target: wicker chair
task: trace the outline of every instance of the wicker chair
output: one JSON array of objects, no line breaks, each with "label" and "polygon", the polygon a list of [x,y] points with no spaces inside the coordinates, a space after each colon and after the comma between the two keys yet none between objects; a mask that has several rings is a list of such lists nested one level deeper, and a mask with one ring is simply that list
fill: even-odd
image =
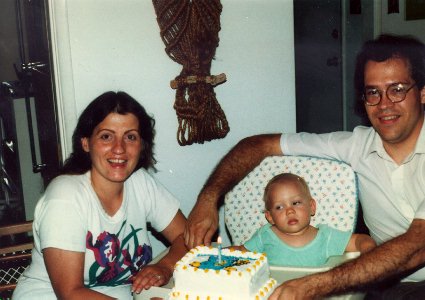
[{"label": "wicker chair", "polygon": [[0,299],[10,299],[11,296],[16,286],[19,277],[31,262],[31,251],[33,247],[32,232],[32,221],[28,221],[23,223],[0,226],[0,295]]},{"label": "wicker chair", "polygon": [[294,173],[304,178],[309,186],[311,193],[317,204],[316,214],[312,219],[312,225],[323,223],[341,230],[353,232],[356,225],[358,209],[358,196],[356,175],[350,166],[342,162],[333,160],[302,156],[272,156],[265,159],[233,188],[225,197],[225,223],[234,245],[241,245],[251,237],[259,227],[267,223],[264,214],[264,208],[263,195],[266,184],[275,175],[285,172]]}]

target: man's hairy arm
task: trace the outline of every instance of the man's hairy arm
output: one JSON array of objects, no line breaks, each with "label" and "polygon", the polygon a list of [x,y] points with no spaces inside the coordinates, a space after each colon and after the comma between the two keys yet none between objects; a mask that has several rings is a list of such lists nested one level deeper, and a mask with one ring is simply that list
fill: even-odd
[{"label": "man's hairy arm", "polygon": [[411,225],[407,232],[385,243],[362,255],[358,258],[326,272],[290,281],[278,287],[270,298],[270,300],[313,299],[322,296],[327,296],[355,290],[393,277],[415,269],[425,263],[425,220],[415,219]]},{"label": "man's hairy arm", "polygon": [[216,167],[205,184],[199,195],[196,203],[189,216],[185,231],[185,242],[189,249],[200,244],[204,244],[209,245],[212,237],[218,227],[218,205],[219,199],[243,178],[267,156],[276,155],[282,155],[280,144],[280,134],[266,134],[247,137],[242,140],[226,154]]}]

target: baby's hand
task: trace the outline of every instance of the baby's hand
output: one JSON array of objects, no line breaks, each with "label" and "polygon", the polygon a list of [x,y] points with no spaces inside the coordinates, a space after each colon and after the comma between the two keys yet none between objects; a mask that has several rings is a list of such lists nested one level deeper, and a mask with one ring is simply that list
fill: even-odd
[{"label": "baby's hand", "polygon": [[369,235],[363,234],[353,234],[350,239],[348,244],[345,250],[347,252],[353,252],[358,251],[362,253],[365,253],[376,247],[376,243],[375,242]]},{"label": "baby's hand", "polygon": [[136,275],[132,277],[132,292],[139,294],[143,289],[147,290],[153,286],[161,286],[167,284],[172,276],[172,272],[168,268],[154,264],[153,265],[149,265],[141,269]]},{"label": "baby's hand", "polygon": [[377,246],[377,245],[373,239],[367,236],[367,237],[359,241],[359,247],[358,245],[359,250],[361,253],[365,253],[371,250]]}]

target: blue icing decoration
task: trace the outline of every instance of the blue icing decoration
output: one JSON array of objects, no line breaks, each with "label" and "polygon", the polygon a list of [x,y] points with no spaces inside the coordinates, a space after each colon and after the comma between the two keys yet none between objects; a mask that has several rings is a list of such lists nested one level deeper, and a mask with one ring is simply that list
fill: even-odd
[{"label": "blue icing decoration", "polygon": [[248,264],[255,259],[247,258],[243,258],[239,257],[222,255],[222,261],[220,265],[218,262],[218,255],[198,255],[201,256],[205,256],[205,257],[209,256],[208,260],[200,262],[201,261],[193,261],[190,265],[197,268],[202,269],[206,269],[221,270],[237,266]]}]

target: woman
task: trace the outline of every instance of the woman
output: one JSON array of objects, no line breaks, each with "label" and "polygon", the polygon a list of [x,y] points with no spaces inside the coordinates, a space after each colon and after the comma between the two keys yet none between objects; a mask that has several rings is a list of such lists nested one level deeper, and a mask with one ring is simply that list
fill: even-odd
[{"label": "woman", "polygon": [[[73,136],[73,152],[65,163],[61,174],[51,182],[36,207],[34,222],[34,235],[35,247],[32,254],[32,263],[22,276],[13,295],[13,299],[132,299],[131,292],[139,293],[143,289],[165,284],[171,279],[174,264],[187,251],[182,236],[186,220],[180,210],[178,201],[146,171],[156,163],[153,155],[154,121],[137,101],[124,92],[106,92],[91,102],[81,115]],[[152,259],[152,252],[147,233],[148,222],[171,243],[170,253],[156,264],[147,265]]]}]

